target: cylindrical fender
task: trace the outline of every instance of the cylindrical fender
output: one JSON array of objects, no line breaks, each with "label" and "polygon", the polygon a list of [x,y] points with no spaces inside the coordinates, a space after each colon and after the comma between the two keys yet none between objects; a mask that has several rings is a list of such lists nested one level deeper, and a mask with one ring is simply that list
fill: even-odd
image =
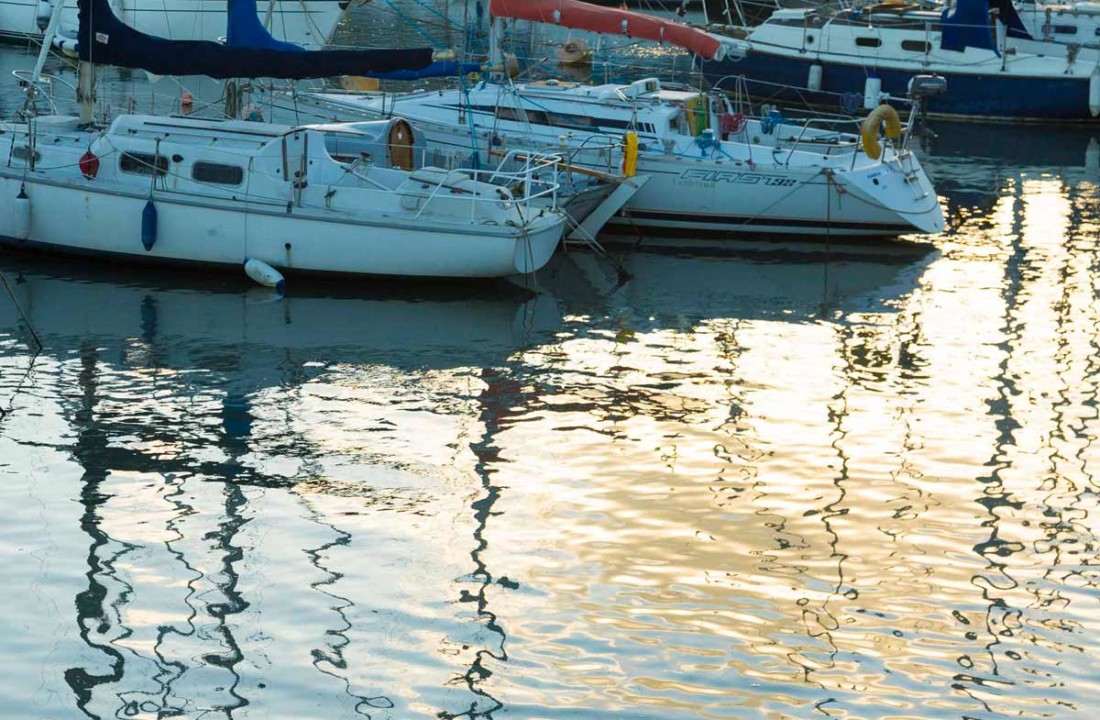
[{"label": "cylindrical fender", "polygon": [[636,132],[628,131],[624,136],[624,149],[622,169],[624,178],[634,177],[637,173],[637,168],[639,148],[638,136]]},{"label": "cylindrical fender", "polygon": [[894,140],[901,137],[902,130],[900,118],[896,110],[890,104],[880,104],[865,118],[861,126],[861,137],[864,151],[872,159],[878,160],[882,154],[882,148],[879,137],[880,124],[885,123],[885,136]]},{"label": "cylindrical fender", "polygon": [[1094,118],[1100,115],[1100,67],[1093,70],[1089,80],[1089,93],[1088,98],[1089,111]]}]

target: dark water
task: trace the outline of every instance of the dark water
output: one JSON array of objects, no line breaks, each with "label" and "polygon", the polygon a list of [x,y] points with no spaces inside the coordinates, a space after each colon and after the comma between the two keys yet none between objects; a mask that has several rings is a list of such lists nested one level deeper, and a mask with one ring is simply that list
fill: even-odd
[{"label": "dark water", "polygon": [[926,249],[751,245],[719,257],[625,253],[628,283],[592,254],[570,252],[540,274],[535,295],[511,286],[399,288],[371,283],[296,287],[280,302],[237,279],[96,268],[8,255],[0,266],[27,318],[0,294],[0,484],[6,516],[0,530],[2,561],[0,716],[16,718],[767,718],[1078,718],[1100,709],[1098,322],[1100,155],[1090,132],[943,125],[923,159],[946,205],[950,228]]}]

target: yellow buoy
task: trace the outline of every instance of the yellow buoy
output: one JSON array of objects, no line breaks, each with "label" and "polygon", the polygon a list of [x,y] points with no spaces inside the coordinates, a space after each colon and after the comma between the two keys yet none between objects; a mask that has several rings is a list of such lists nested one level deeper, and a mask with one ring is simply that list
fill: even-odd
[{"label": "yellow buoy", "polygon": [[902,130],[900,118],[897,112],[890,104],[880,104],[865,118],[861,126],[861,137],[865,153],[872,159],[878,160],[883,152],[879,137],[880,124],[885,123],[885,136],[891,139],[900,138]]},{"label": "yellow buoy", "polygon": [[624,151],[622,168],[624,177],[634,177],[637,173],[637,167],[639,147],[637,132],[629,131],[624,136]]}]

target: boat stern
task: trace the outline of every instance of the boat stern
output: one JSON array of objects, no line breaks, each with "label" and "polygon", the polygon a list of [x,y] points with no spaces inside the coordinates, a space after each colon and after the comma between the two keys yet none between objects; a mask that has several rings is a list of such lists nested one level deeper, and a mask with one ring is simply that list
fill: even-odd
[{"label": "boat stern", "polygon": [[945,226],[944,216],[934,187],[916,157],[909,151],[899,153],[889,152],[881,162],[858,164],[850,169],[838,168],[831,170],[833,180],[841,191],[850,195],[869,206],[875,212],[885,217],[891,217],[889,221],[911,226],[915,232],[931,234],[942,232]]}]

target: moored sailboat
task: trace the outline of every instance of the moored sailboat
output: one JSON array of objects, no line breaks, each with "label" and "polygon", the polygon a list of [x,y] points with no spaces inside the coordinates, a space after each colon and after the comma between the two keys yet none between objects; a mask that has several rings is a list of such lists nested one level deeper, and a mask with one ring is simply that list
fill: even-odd
[{"label": "moored sailboat", "polygon": [[[413,131],[404,123],[293,127],[234,120],[122,115],[104,129],[88,124],[93,93],[82,87],[84,117],[33,117],[3,125],[0,144],[0,236],[7,242],[56,251],[156,262],[238,266],[253,258],[284,271],[446,278],[501,277],[535,271],[547,261],[561,238],[565,222],[553,204],[557,189],[554,159],[528,157],[515,172],[445,171],[415,167],[408,141]],[[103,0],[82,0],[80,57],[85,64],[102,61],[161,74],[203,73],[214,77],[315,77],[343,72],[380,73],[427,68],[433,61],[432,50],[296,52],[223,46],[202,41],[176,42],[147,36],[121,24]]]},{"label": "moored sailboat", "polygon": [[1100,55],[1094,50],[1036,41],[1027,31],[1010,0],[957,0],[952,6],[932,11],[897,2],[831,12],[815,9],[781,9],[741,38],[728,38],[733,48],[723,59],[702,59],[700,68],[711,86],[723,89],[744,86],[749,93],[772,101],[806,103],[835,110],[849,98],[882,93],[892,97],[905,97],[912,78],[932,72],[947,79],[948,92],[927,100],[928,115],[989,121],[1094,122],[1100,113]]},{"label": "moored sailboat", "polygon": [[[936,193],[908,146],[907,132],[872,157],[858,131],[858,123],[794,123],[774,113],[764,118],[748,117],[723,98],[687,89],[666,87],[652,77],[628,84],[589,85],[553,80],[514,84],[505,78],[458,90],[422,92],[394,97],[336,92],[314,93],[298,98],[326,117],[346,119],[394,115],[409,118],[437,145],[457,149],[474,147],[487,154],[502,148],[554,149],[573,164],[596,169],[636,164],[637,175],[649,180],[611,223],[683,236],[685,231],[719,238],[748,233],[775,235],[895,236],[913,232],[939,232],[944,224]],[[496,20],[525,20],[671,43],[715,62],[724,57],[730,45],[721,38],[675,22],[569,0],[492,0],[489,11]],[[636,158],[620,140],[628,132],[637,136]]]}]

